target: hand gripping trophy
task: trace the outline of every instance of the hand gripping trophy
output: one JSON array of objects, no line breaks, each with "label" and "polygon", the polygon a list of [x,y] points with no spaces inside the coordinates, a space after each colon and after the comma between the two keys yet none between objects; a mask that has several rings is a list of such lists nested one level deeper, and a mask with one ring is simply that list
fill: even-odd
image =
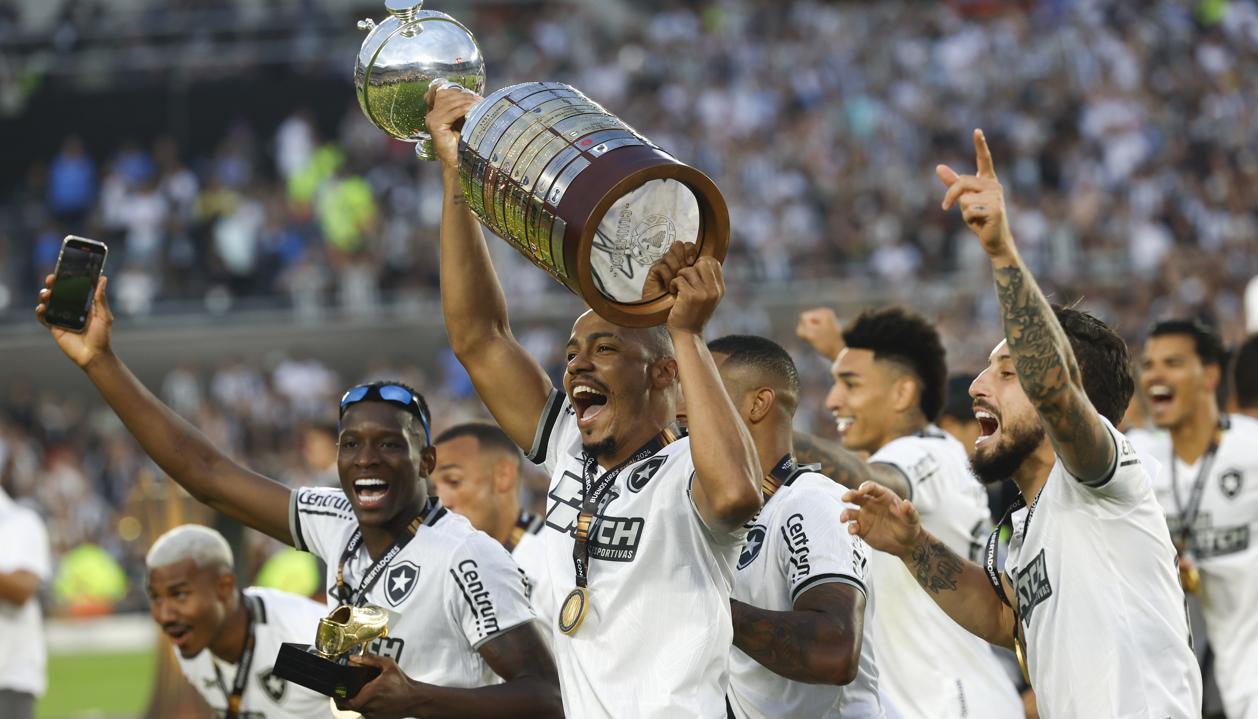
[{"label": "hand gripping trophy", "polygon": [[372,605],[358,607],[343,604],[319,622],[313,647],[283,642],[274,667],[275,675],[333,698],[351,698],[380,672],[378,668],[348,664],[349,655],[364,653],[369,642],[388,635],[389,614],[384,608]]},{"label": "hand gripping trophy", "polygon": [[[658,282],[648,282],[653,264],[661,261],[675,241],[696,244],[693,257],[708,255],[723,261],[729,238],[728,208],[716,185],[702,172],[683,164],[574,88],[560,83],[532,82],[505,87],[488,95],[468,112],[461,131],[459,177],[469,206],[483,224],[573,292],[607,320],[625,326],[649,326],[663,323],[674,300]],[[463,25],[444,13],[421,9],[421,0],[386,0],[390,16],[378,24],[366,19],[358,27],[369,31],[358,54],[354,76],[358,100],[366,116],[390,137],[414,143],[420,159],[433,159],[431,139],[426,130],[426,93],[434,82],[452,82],[480,96],[485,84],[484,60],[475,39]]]}]

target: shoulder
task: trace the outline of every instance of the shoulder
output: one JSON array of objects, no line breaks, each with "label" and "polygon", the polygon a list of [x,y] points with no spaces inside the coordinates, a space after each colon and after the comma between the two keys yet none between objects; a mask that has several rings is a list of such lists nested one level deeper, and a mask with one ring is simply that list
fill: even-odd
[{"label": "shoulder", "polygon": [[426,533],[429,541],[440,546],[447,562],[452,565],[458,565],[467,561],[479,562],[483,560],[494,561],[509,559],[510,555],[502,544],[484,532],[477,529],[462,515],[447,511],[439,521],[424,528],[433,531]]},{"label": "shoulder", "polygon": [[1229,426],[1228,433],[1237,438],[1242,439],[1246,448],[1258,456],[1258,445],[1250,444],[1252,442],[1258,442],[1258,419],[1240,414],[1229,414],[1228,418]]},{"label": "shoulder", "polygon": [[783,493],[784,504],[794,505],[820,501],[824,503],[833,502],[842,504],[842,497],[847,488],[841,486],[828,476],[815,471],[804,471],[787,482],[788,491]]},{"label": "shoulder", "polygon": [[256,621],[263,625],[278,625],[298,623],[308,623],[312,618],[316,621],[329,611],[328,607],[304,596],[269,588],[251,586],[242,591],[260,611]]}]

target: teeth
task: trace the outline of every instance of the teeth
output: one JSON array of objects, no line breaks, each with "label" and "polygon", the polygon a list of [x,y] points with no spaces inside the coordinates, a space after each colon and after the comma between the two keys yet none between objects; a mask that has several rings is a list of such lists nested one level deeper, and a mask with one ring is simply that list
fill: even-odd
[{"label": "teeth", "polygon": [[840,433],[845,432],[854,424],[854,418],[850,417],[835,417],[836,428]]},{"label": "teeth", "polygon": [[597,397],[601,397],[604,395],[591,387],[584,385],[578,385],[573,387],[573,396],[576,397],[592,396]]},{"label": "teeth", "polygon": [[370,489],[382,489],[387,487],[387,483],[381,479],[371,478],[362,479],[356,480],[354,484],[355,488],[359,490]]},{"label": "teeth", "polygon": [[975,419],[980,420],[985,420],[997,421],[995,416],[989,412],[982,410],[975,410],[974,415]]},{"label": "teeth", "polygon": [[1149,392],[1150,397],[1154,399],[1168,399],[1173,395],[1173,391],[1168,385],[1155,385],[1150,387]]}]

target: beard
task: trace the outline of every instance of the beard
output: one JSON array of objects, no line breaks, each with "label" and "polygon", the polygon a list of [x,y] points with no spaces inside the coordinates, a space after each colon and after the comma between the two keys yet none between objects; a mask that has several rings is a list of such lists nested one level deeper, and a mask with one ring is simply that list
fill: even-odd
[{"label": "beard", "polygon": [[616,450],[617,443],[614,437],[609,436],[597,442],[591,443],[583,443],[582,448],[587,455],[596,459],[609,456]]},{"label": "beard", "polygon": [[1011,478],[1029,456],[1035,452],[1046,436],[1043,426],[1037,423],[1030,429],[1012,432],[1005,428],[1008,443],[996,447],[985,455],[982,451],[976,451],[971,460],[971,468],[975,476],[985,485],[994,485]]}]

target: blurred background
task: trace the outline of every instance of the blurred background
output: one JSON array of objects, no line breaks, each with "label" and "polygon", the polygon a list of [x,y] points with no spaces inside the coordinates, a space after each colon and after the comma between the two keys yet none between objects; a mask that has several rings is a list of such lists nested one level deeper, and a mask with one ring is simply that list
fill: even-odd
[{"label": "blurred background", "polygon": [[[291,484],[333,483],[335,400],[346,387],[363,379],[400,378],[425,391],[439,429],[485,413],[446,344],[438,304],[436,249],[441,177],[363,118],[350,83],[361,17],[383,18],[383,3],[341,0],[7,0],[0,5],[0,478],[7,493],[44,516],[53,545],[56,577],[44,601],[52,659],[40,717],[139,716],[161,680],[157,660],[166,649],[144,611],[143,554],[159,529],[185,520],[218,524],[236,544],[242,578],[317,593],[318,569],[276,552],[276,543],[229,526],[190,501],[156,469],[32,317],[37,287],[53,266],[64,234],[106,241],[117,350],[155,392],[248,465]],[[848,318],[865,305],[903,302],[939,322],[954,373],[973,373],[1002,334],[985,258],[955,213],[942,213],[935,164],[972,167],[971,128],[984,127],[1009,197],[1013,229],[1025,258],[1056,302],[1081,302],[1136,343],[1151,320],[1171,314],[1200,316],[1235,343],[1258,319],[1258,5],[1224,0],[857,2],[774,0],[432,0],[473,30],[486,56],[490,90],[527,79],[569,82],[678,157],[713,176],[729,202],[733,232],[726,270],[729,293],[710,332],[771,335],[792,349],[808,388],[798,428],[830,436],[833,423],[820,407],[828,382],[827,365],[793,336],[799,310],[827,304]],[[500,241],[492,244],[518,338],[558,377],[563,343],[581,304]],[[529,500],[544,496],[546,481],[535,478]]]}]

